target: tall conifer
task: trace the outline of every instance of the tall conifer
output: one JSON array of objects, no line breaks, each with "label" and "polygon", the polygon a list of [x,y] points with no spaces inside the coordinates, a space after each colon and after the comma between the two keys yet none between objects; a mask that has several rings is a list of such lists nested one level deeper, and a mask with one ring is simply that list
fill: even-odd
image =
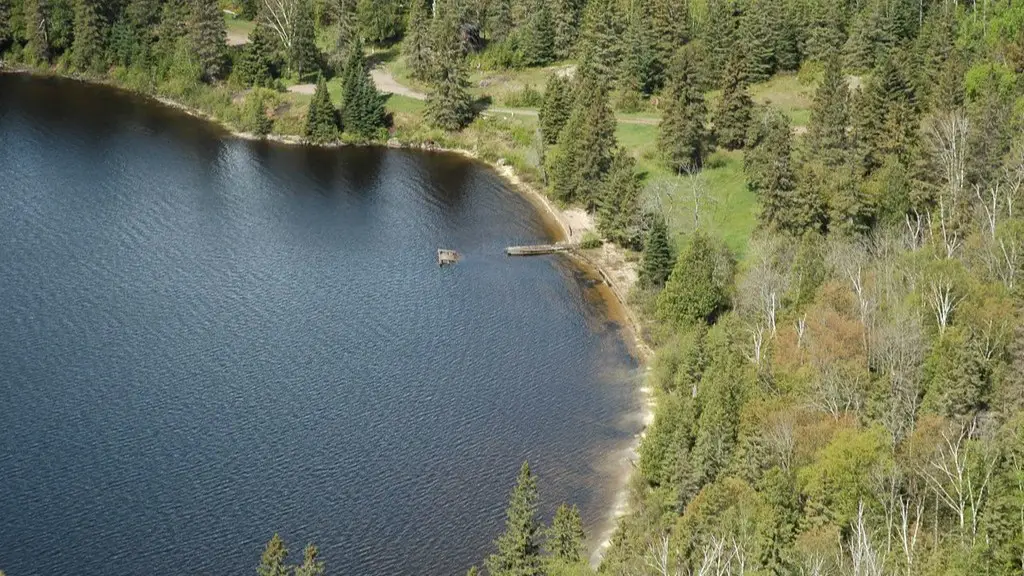
[{"label": "tall conifer", "polygon": [[343,83],[343,95],[342,124],[346,131],[365,137],[372,137],[385,123],[384,98],[377,90],[368,71],[361,41],[357,38],[350,46],[351,51],[344,70]]},{"label": "tall conifer", "polygon": [[203,79],[212,80],[220,78],[225,68],[226,24],[218,0],[193,0],[192,15],[190,22],[190,32],[191,46],[200,66]]},{"label": "tall conifer", "polygon": [[422,0],[411,0],[409,10],[406,34],[402,47],[408,65],[414,78],[425,80],[431,77],[431,67],[429,13],[426,2]]},{"label": "tall conifer", "polygon": [[608,94],[604,82],[594,74],[588,73],[579,79],[572,112],[558,139],[558,143],[550,157],[551,187],[556,196],[566,202],[583,201],[591,210],[595,204],[597,191],[594,184],[602,180],[610,165],[615,144],[615,133],[616,123],[608,102]]},{"label": "tall conifer", "polygon": [[305,131],[306,139],[313,143],[322,144],[335,141],[341,128],[339,124],[339,116],[338,111],[332,102],[325,80],[322,75],[318,79],[316,89],[308,109]]},{"label": "tall conifer", "polygon": [[106,36],[102,19],[96,0],[77,0],[75,7],[74,38],[71,57],[72,65],[80,71],[86,71],[101,72],[104,66],[105,50],[104,41]]},{"label": "tall conifer", "polygon": [[571,114],[572,102],[571,88],[568,80],[556,73],[550,76],[544,92],[544,99],[539,112],[539,119],[540,127],[545,143],[549,145],[556,144],[560,133]]},{"label": "tall conifer", "polygon": [[548,532],[545,547],[548,554],[559,560],[570,563],[577,563],[582,561],[586,552],[585,543],[585,536],[579,511],[575,505],[571,506],[562,503],[556,511],[550,528]]},{"label": "tall conifer", "polygon": [[584,11],[578,52],[588,54],[593,70],[607,80],[611,80],[615,78],[622,51],[623,19],[618,12],[619,4],[617,0],[589,0]]},{"label": "tall conifer", "polygon": [[827,166],[837,166],[846,162],[848,142],[847,130],[849,123],[849,91],[846,80],[843,75],[840,57],[834,53],[827,62],[823,79],[815,92],[807,138],[811,152]]},{"label": "tall conifer", "polygon": [[487,570],[490,576],[539,576],[543,573],[540,554],[540,543],[541,527],[538,517],[538,498],[536,480],[530,469],[529,464],[524,461],[517,478],[517,482],[511,494],[506,514],[505,531],[496,541],[497,553],[491,555],[486,561]]},{"label": "tall conifer", "polygon": [[707,153],[707,138],[705,124],[707,113],[703,93],[699,87],[691,50],[684,48],[675,58],[668,77],[668,83],[662,119],[659,125],[659,147],[669,168],[676,172],[700,168]]},{"label": "tall conifer", "polygon": [[425,113],[430,123],[439,128],[450,131],[462,130],[472,119],[474,114],[472,99],[467,89],[468,83],[457,15],[446,10],[436,16],[433,36],[435,77],[429,94]]},{"label": "tall conifer", "polygon": [[718,144],[732,150],[743,148],[751,121],[753,102],[747,89],[742,68],[742,55],[734,52],[726,72],[721,101],[715,117],[715,128]]},{"label": "tall conifer", "polygon": [[624,149],[620,148],[612,159],[609,170],[601,184],[597,202],[597,221],[599,230],[609,240],[619,245],[631,248],[639,248],[640,239],[639,204],[641,192],[640,178],[635,169],[636,163],[633,157]]},{"label": "tall conifer", "polygon": [[648,288],[660,288],[664,286],[674,266],[674,259],[669,241],[667,227],[663,217],[659,214],[654,216],[644,242],[644,246],[638,278],[641,287]]},{"label": "tall conifer", "polygon": [[[334,0],[334,14],[337,21],[337,37],[331,51],[331,63],[334,69],[339,73],[343,71],[353,43],[360,38],[360,34],[357,7],[357,0]],[[416,2],[410,2],[410,11],[411,13]]]},{"label": "tall conifer", "polygon": [[584,2],[580,0],[552,0],[552,13],[554,40],[554,54],[557,59],[565,59],[571,57],[577,41]]},{"label": "tall conifer", "polygon": [[547,0],[534,0],[532,9],[528,17],[520,38],[523,63],[528,66],[541,66],[550,63],[554,57],[554,36],[551,15]]},{"label": "tall conifer", "polygon": [[320,57],[319,50],[316,45],[315,26],[314,16],[310,0],[296,0],[291,25],[291,44],[289,48],[288,61],[291,70],[297,74],[300,80],[309,74],[318,71]]},{"label": "tall conifer", "polygon": [[23,0],[24,37],[27,41],[24,48],[25,57],[31,63],[48,63],[51,54],[46,27],[47,17],[45,0]]}]

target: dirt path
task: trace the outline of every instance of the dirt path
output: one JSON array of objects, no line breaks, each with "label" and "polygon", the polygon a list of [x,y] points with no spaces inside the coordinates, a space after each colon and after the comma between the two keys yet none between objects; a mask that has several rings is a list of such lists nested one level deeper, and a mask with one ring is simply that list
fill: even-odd
[{"label": "dirt path", "polygon": [[293,85],[288,87],[288,91],[294,93],[301,94],[310,95],[314,94],[316,89],[316,84],[299,84]]},{"label": "dirt path", "polygon": [[226,42],[228,46],[241,46],[248,43],[248,35],[243,32],[235,30],[228,30]]}]

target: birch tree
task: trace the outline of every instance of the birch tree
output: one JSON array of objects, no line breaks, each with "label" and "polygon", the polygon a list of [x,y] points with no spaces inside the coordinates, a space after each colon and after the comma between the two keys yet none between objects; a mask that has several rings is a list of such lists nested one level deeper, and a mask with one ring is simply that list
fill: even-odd
[{"label": "birch tree", "polygon": [[963,234],[960,220],[966,199],[965,195],[968,148],[969,122],[961,109],[935,117],[930,125],[927,134],[933,153],[933,157],[942,177],[935,199],[938,222],[932,225],[937,225],[946,258],[952,258],[963,244]]}]

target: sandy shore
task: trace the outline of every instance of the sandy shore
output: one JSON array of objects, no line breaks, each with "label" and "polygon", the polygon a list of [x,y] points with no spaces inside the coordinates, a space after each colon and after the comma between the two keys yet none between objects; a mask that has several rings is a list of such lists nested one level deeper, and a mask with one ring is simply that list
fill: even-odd
[{"label": "sandy shore", "polygon": [[[654,354],[643,338],[642,326],[636,313],[628,304],[627,296],[637,281],[637,265],[629,259],[625,249],[606,243],[601,248],[574,251],[570,256],[577,264],[603,281],[603,287],[598,288],[607,306],[610,318],[622,326],[624,339],[638,362],[645,381],[648,362]],[[428,143],[409,143],[392,139],[387,142],[386,147],[454,153],[488,164],[516,190],[529,200],[551,226],[558,242],[578,243],[587,232],[597,232],[593,218],[579,207],[562,208],[556,205],[542,192],[522,179],[512,166],[502,161],[488,163],[471,150],[442,148]],[[601,522],[590,561],[595,566],[600,563],[621,518],[629,512],[628,488],[638,455],[637,450],[644,433],[640,432],[626,447],[616,450],[603,465],[614,476],[617,487],[607,515]],[[288,145],[311,145],[299,137],[275,135],[262,136],[238,130],[215,117],[171,99],[124,90],[132,94],[150,98],[164,105],[216,124],[234,137],[250,140],[266,140]],[[654,408],[653,395],[648,387],[642,385],[638,390],[639,412],[625,417],[639,420],[644,431],[653,420]],[[107,85],[120,90],[124,89],[112,83],[89,78],[52,74],[84,82]],[[7,68],[0,61],[0,73],[41,74],[35,70]],[[323,147],[339,147],[347,145],[341,142]]]}]

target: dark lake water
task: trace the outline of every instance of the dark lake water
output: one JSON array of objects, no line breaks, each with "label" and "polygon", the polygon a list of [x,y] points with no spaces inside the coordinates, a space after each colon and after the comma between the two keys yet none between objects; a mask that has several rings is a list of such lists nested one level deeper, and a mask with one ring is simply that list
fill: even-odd
[{"label": "dark lake water", "polygon": [[[253,574],[263,545],[276,530],[290,545],[294,560],[307,540],[319,544],[330,573],[344,575],[459,574],[485,554],[502,526],[504,502],[520,463],[528,458],[538,472],[545,516],[563,499],[578,503],[591,528],[603,521],[616,485],[608,461],[636,432],[635,365],[587,276],[559,257],[508,259],[504,246],[545,240],[548,232],[536,212],[489,168],[457,156],[370,148],[327,150],[240,141],[199,120],[117,91],[70,82],[0,75],[0,566],[9,576]],[[437,268],[436,248],[457,248],[466,258],[454,268]]]}]

